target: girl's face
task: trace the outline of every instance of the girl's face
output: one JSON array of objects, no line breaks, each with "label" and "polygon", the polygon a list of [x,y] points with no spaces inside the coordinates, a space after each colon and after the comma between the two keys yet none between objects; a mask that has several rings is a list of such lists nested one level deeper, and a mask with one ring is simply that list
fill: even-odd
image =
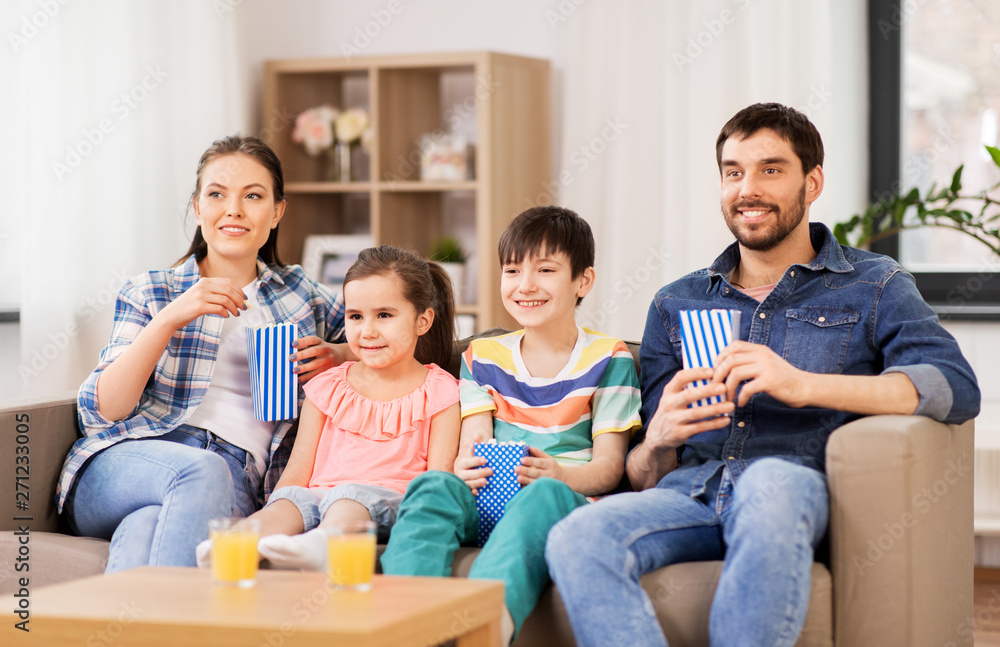
[{"label": "girl's face", "polygon": [[386,368],[406,360],[413,360],[418,337],[430,328],[434,314],[432,308],[418,314],[412,303],[404,297],[400,280],[393,275],[375,275],[351,281],[344,286],[344,297],[346,308],[345,330],[349,348],[366,366],[377,369]]},{"label": "girl's face", "polygon": [[210,255],[232,261],[254,259],[283,215],[286,204],[284,200],[276,204],[273,195],[273,180],[266,168],[249,156],[235,153],[219,157],[206,164],[202,171],[200,192],[193,200],[194,210]]}]

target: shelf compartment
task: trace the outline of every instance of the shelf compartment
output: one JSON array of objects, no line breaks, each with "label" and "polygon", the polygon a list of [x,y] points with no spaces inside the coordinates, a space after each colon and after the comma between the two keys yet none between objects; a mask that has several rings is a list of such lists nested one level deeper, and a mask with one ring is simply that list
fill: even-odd
[{"label": "shelf compartment", "polygon": [[[341,110],[358,107],[371,113],[369,73],[364,70],[336,71],[304,73],[266,74],[265,82],[275,87],[266,93],[273,105],[265,106],[265,114],[279,114],[287,116],[288,121],[284,128],[272,135],[269,142],[281,160],[287,183],[317,182],[325,179],[330,162],[325,152],[311,157],[302,145],[291,140],[296,117],[306,109],[328,104]],[[352,156],[352,163],[367,174],[370,163],[367,152],[356,150]]]},{"label": "shelf compartment", "polygon": [[371,201],[370,194],[365,192],[352,192],[350,193],[305,193],[288,195],[286,212],[280,224],[280,231],[278,243],[279,255],[285,263],[301,263],[305,237],[314,234],[324,235],[337,234],[370,234]]},{"label": "shelf compartment", "polygon": [[477,114],[481,95],[485,99],[488,85],[484,80],[478,88],[474,68],[470,65],[417,68],[387,68],[378,72],[379,111],[381,115],[379,137],[380,170],[378,175],[381,185],[420,180],[421,138],[427,135],[461,135],[470,145],[470,176],[475,179],[475,148],[478,137]]}]

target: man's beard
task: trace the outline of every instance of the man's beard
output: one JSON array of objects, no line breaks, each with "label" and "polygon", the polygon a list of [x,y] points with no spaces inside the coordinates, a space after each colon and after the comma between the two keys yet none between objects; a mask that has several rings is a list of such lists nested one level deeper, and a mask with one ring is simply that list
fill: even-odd
[{"label": "man's beard", "polygon": [[[734,203],[728,211],[723,205],[722,210],[728,227],[742,247],[755,251],[770,251],[783,242],[799,225],[804,217],[806,208],[805,197],[805,184],[803,183],[796,202],[786,215],[777,204],[751,201],[741,201]],[[774,223],[769,225],[764,224],[756,226],[745,227],[740,218],[739,209],[748,209],[759,208],[771,211],[774,215]]]}]

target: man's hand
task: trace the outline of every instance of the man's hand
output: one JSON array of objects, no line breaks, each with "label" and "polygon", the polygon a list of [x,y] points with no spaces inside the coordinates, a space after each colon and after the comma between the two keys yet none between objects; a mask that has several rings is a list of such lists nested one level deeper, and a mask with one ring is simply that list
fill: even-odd
[{"label": "man's hand", "polygon": [[[722,351],[716,359],[716,366],[712,381],[714,385],[724,384],[726,388],[726,398],[733,401],[739,384],[744,383],[736,406],[745,407],[755,393],[765,393],[791,407],[799,408],[809,404],[808,386],[813,375],[794,367],[767,346],[741,341],[735,341]],[[822,348],[815,352],[825,352]]]},{"label": "man's hand", "polygon": [[657,408],[648,426],[643,444],[650,443],[653,449],[675,449],[681,446],[693,435],[706,431],[723,428],[729,424],[734,405],[730,400],[706,406],[688,408],[689,405],[702,399],[726,394],[725,385],[716,383],[690,388],[686,386],[699,380],[711,380],[713,376],[713,368],[693,368],[677,371],[664,388]]},{"label": "man's hand", "polygon": [[665,475],[677,467],[677,449],[695,434],[726,427],[732,422],[730,417],[735,408],[733,402],[727,401],[705,406],[687,408],[691,403],[714,396],[723,396],[727,393],[725,385],[716,383],[687,388],[689,384],[701,380],[712,380],[713,368],[691,368],[677,371],[663,389],[657,408],[646,427],[646,435],[642,442],[628,455],[626,469],[629,480],[636,490],[651,488]]},{"label": "man's hand", "polygon": [[540,478],[547,477],[565,482],[562,468],[555,459],[540,449],[528,446],[529,456],[522,459],[521,465],[515,466],[514,470],[517,475],[517,481],[523,487]]}]

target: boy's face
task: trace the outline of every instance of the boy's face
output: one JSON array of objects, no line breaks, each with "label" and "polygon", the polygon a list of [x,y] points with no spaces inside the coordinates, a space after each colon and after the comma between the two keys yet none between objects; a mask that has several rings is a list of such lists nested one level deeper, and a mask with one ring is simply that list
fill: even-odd
[{"label": "boy's face", "polygon": [[524,257],[519,263],[507,263],[502,266],[501,291],[504,306],[510,315],[525,329],[537,329],[560,326],[575,327],[575,310],[578,297],[583,297],[592,289],[594,281],[594,270],[590,266],[579,276],[573,278],[570,260],[566,253],[541,250],[536,254]]}]

